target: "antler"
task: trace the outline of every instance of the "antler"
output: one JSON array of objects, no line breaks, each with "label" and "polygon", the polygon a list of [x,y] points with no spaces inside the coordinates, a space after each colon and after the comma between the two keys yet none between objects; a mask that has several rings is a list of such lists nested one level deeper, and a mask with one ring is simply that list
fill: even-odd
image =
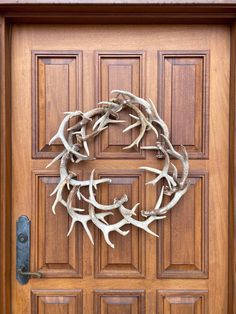
[{"label": "antler", "polygon": [[115,209],[121,206],[123,203],[128,201],[128,199],[127,195],[123,195],[121,199],[117,200],[116,199],[112,205],[105,205],[99,204],[96,200],[94,196],[93,190],[94,180],[94,173],[95,169],[93,169],[90,176],[89,185],[89,199],[88,199],[83,195],[81,193],[82,198],[91,205],[92,205],[98,209],[106,211],[106,210],[110,210]]},{"label": "antler", "polygon": [[[65,149],[53,159],[47,167],[60,159],[60,181],[51,195],[56,195],[52,208],[53,213],[55,214],[55,209],[58,203],[62,204],[66,209],[72,220],[68,233],[68,236],[73,229],[75,223],[80,222],[92,243],[94,243],[88,224],[90,220],[103,234],[104,238],[108,245],[114,248],[114,244],[110,241],[109,236],[112,231],[117,232],[123,236],[127,235],[129,231],[120,230],[124,225],[131,224],[157,237],[159,236],[151,230],[149,226],[153,221],[164,219],[165,215],[180,199],[186,192],[189,186],[187,180],[189,169],[188,156],[186,150],[182,145],[182,152],[177,152],[172,145],[169,139],[169,131],[167,125],[160,117],[152,101],[140,98],[127,91],[115,90],[111,92],[116,94],[115,98],[109,101],[99,103],[100,107],[88,111],[84,113],[80,111],[71,112],[67,112],[59,127],[57,132],[50,141],[49,146],[57,139],[60,139]],[[85,160],[94,160],[90,156],[89,145],[89,141],[98,135],[107,128],[109,124],[118,123],[122,123],[125,121],[119,119],[119,112],[125,108],[130,108],[135,114],[129,114],[136,121],[122,131],[126,132],[136,128],[140,128],[140,132],[136,139],[124,149],[129,149],[136,145],[137,147],[147,131],[153,131],[157,140],[160,135],[164,142],[156,142],[156,145],[152,146],[141,147],[141,149],[145,149],[157,151],[156,157],[160,159],[164,158],[164,164],[162,170],[150,167],[140,167],[140,169],[156,174],[156,178],[146,183],[155,185],[159,182],[165,181],[168,185],[162,185],[160,194],[153,210],[148,211],[142,210],[141,213],[146,219],[142,221],[132,218],[136,215],[135,211],[140,204],[135,205],[130,209],[126,208],[124,204],[128,201],[127,194],[115,199],[113,204],[104,205],[99,203],[96,199],[95,191],[100,184],[109,183],[112,181],[108,178],[94,179],[95,168],[91,173],[89,180],[79,180],[73,172],[68,172],[69,162],[78,163]],[[108,224],[105,218],[118,210],[122,216],[119,221],[113,224]],[[179,179],[176,166],[170,161],[170,157],[173,157],[180,161],[183,171]],[[87,204],[87,208],[73,207],[73,200],[82,200],[84,205]],[[72,126],[66,130],[67,125],[70,119],[77,117],[78,121]],[[167,204],[162,205],[164,195],[172,197]],[[69,192],[67,200],[63,200],[63,192],[66,188]],[[87,198],[83,193],[82,189],[88,189],[89,196]],[[87,133],[89,124],[92,124],[91,133]],[[101,210],[106,212],[96,213],[96,210]],[[68,135],[66,139],[66,131]]]},{"label": "antler", "polygon": [[[78,187],[74,186],[70,193],[69,194],[66,205],[68,213],[72,219],[71,225],[67,235],[68,237],[71,232],[76,221],[80,222],[83,226],[92,244],[94,244],[92,236],[90,231],[87,225],[88,222],[92,219],[90,215],[83,215],[76,213],[74,208],[72,206],[72,202],[75,195],[77,191]],[[107,216],[112,214],[111,212],[107,212],[105,213],[101,213],[97,214],[97,218],[98,220],[100,219],[104,221],[106,223],[105,219],[103,219]]]},{"label": "antler", "polygon": [[[161,172],[160,170],[154,168],[148,167],[140,167],[140,169],[142,169],[158,174],[158,176],[154,179],[152,181],[145,183],[147,184],[151,184],[155,185],[157,183],[163,178],[165,178],[168,184],[170,190],[172,191],[173,189],[177,184],[174,179],[174,178],[169,175],[168,173],[170,165],[170,159],[168,154],[164,148],[161,144],[162,143],[157,143],[157,149],[161,151],[163,153],[165,160],[164,166]],[[143,147],[143,149],[146,149],[146,147]]]},{"label": "antler", "polygon": [[79,116],[83,113],[79,111],[75,111],[77,112],[67,112],[65,117],[62,121],[60,126],[57,132],[51,139],[49,142],[49,146],[50,145],[57,139],[60,139],[61,141],[68,153],[71,153],[80,158],[87,158],[87,156],[81,154],[76,151],[73,146],[68,143],[65,137],[65,129],[67,124],[70,119],[74,117]]},{"label": "antler", "polygon": [[[164,135],[168,138],[169,138],[169,131],[167,126],[163,120],[160,117],[156,109],[156,108],[151,99],[148,101],[137,96],[127,91],[118,90],[114,90],[110,93],[115,93],[117,94],[116,99],[121,95],[123,99],[124,99],[123,104],[128,106],[134,105],[140,105],[145,111],[147,115],[147,118],[151,125],[154,123],[158,124],[161,128],[163,132]],[[158,137],[158,132],[157,134],[157,139]],[[134,107],[132,106],[132,110]]]}]

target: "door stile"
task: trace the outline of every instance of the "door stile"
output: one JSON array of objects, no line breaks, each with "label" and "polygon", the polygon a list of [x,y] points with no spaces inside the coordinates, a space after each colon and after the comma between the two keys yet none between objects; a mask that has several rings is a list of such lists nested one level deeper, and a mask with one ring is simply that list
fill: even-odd
[{"label": "door stile", "polygon": [[235,209],[236,201],[236,184],[235,180],[236,176],[236,20],[231,26],[231,49],[230,56],[231,54],[230,67],[230,116],[229,121],[230,125],[229,144],[230,149],[229,156],[229,206],[229,251],[228,262],[229,266],[228,275],[229,292],[228,307],[228,313],[236,313],[236,271],[235,273],[236,265],[236,207]]},{"label": "door stile", "polygon": [[0,103],[0,144],[0,202],[0,250],[1,254],[0,267],[0,295],[1,313],[5,314],[10,313],[10,305],[11,289],[10,285],[11,271],[10,255],[11,249],[10,242],[11,244],[11,190],[11,134],[10,89],[10,45],[10,26],[6,21],[5,17],[1,15],[0,20]]}]

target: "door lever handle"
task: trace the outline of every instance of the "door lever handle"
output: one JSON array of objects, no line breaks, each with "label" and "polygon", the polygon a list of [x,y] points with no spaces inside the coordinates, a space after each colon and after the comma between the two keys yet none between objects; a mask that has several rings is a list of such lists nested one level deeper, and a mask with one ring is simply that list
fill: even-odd
[{"label": "door lever handle", "polygon": [[22,276],[28,276],[40,278],[42,277],[42,273],[38,272],[33,272],[25,271],[25,267],[22,267],[18,269],[17,272]]},{"label": "door lever handle", "polygon": [[42,273],[38,272],[30,272],[30,221],[27,216],[23,215],[18,218],[18,219],[16,223],[16,279],[17,279],[19,283],[23,285],[27,283],[31,277],[41,278],[42,277]]}]

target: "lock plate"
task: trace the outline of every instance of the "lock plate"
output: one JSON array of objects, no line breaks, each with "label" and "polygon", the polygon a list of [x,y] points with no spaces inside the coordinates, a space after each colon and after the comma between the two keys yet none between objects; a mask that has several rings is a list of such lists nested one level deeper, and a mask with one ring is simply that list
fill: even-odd
[{"label": "lock plate", "polygon": [[27,272],[31,271],[30,270],[30,221],[27,216],[23,215],[21,216],[20,216],[16,222],[16,278],[19,282],[21,285],[25,284],[29,281],[30,277],[30,276],[21,275],[18,270],[23,269]]}]

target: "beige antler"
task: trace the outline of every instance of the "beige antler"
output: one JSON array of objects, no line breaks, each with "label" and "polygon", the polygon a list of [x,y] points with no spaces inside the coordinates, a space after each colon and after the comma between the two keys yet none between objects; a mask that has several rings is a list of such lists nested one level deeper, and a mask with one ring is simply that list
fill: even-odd
[{"label": "beige antler", "polygon": [[[59,127],[57,132],[50,141],[49,146],[57,139],[60,139],[65,149],[53,159],[48,166],[52,165],[56,161],[60,160],[60,181],[51,195],[56,195],[52,208],[53,213],[55,214],[55,209],[58,203],[62,204],[66,209],[72,220],[68,234],[69,235],[73,229],[75,223],[79,221],[93,244],[93,238],[88,226],[90,220],[103,234],[105,240],[109,246],[114,247],[114,245],[109,238],[110,233],[114,231],[124,236],[130,232],[121,230],[124,225],[131,224],[155,236],[159,236],[148,227],[152,222],[165,218],[165,214],[177,203],[186,192],[189,186],[186,182],[189,170],[188,156],[185,148],[182,145],[182,152],[177,152],[172,145],[169,139],[169,131],[167,125],[160,117],[152,101],[138,97],[127,91],[115,90],[111,92],[117,96],[109,101],[99,103],[100,107],[88,111],[84,113],[80,111],[68,112]],[[139,168],[141,169],[156,174],[156,178],[146,183],[155,185],[160,181],[162,185],[160,194],[153,210],[147,211],[142,210],[141,213],[146,219],[142,221],[132,218],[136,215],[135,211],[140,204],[135,205],[130,209],[126,208],[124,204],[128,201],[127,194],[115,199],[113,204],[105,205],[99,203],[96,199],[95,191],[99,185],[111,182],[110,178],[94,179],[95,170],[92,171],[89,180],[79,180],[74,172],[68,172],[69,162],[76,163],[86,160],[94,160],[90,156],[89,145],[89,141],[97,136],[111,124],[116,123],[122,123],[125,121],[119,119],[119,112],[125,108],[129,108],[136,115],[129,114],[136,121],[122,131],[127,132],[135,128],[140,128],[140,132],[136,139],[124,149],[128,149],[139,145],[144,136],[147,131],[153,131],[157,140],[161,135],[163,142],[156,142],[156,145],[143,147],[141,149],[157,151],[156,157],[160,159],[164,158],[164,164],[162,170],[145,166]],[[118,210],[122,216],[119,221],[113,224],[108,224],[105,218]],[[179,179],[176,166],[170,160],[170,156],[180,161],[183,171]],[[74,207],[72,205],[75,198],[87,205],[87,208]],[[75,117],[78,118],[78,122],[66,130],[69,120]],[[168,203],[162,206],[163,199],[164,195],[171,198]],[[63,199],[63,192],[66,188],[69,192],[67,200]],[[83,189],[88,189],[89,196],[87,197],[83,194]],[[91,133],[87,134],[89,124],[91,124]],[[96,210],[106,211],[98,214]],[[164,180],[168,185],[162,184]],[[66,131],[68,135],[66,139]]]}]

